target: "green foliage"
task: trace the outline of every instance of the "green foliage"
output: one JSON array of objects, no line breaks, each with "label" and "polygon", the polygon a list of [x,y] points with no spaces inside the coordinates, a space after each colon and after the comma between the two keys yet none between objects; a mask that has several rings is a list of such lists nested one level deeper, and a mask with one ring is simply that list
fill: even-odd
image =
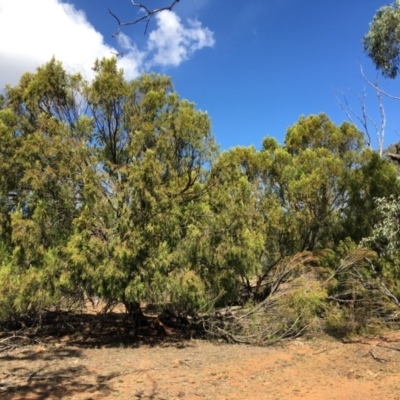
[{"label": "green foliage", "polygon": [[306,250],[313,250],[336,246],[341,237],[346,236],[343,214],[351,212],[349,198],[352,182],[364,162],[365,144],[362,133],[348,123],[336,127],[323,113],[317,116],[301,117],[297,123],[288,129],[284,146],[280,147],[270,139],[264,141],[264,147],[260,154],[262,167],[261,174],[263,182],[263,206],[262,210],[269,235],[276,240],[268,244],[270,254],[267,258],[272,262],[277,258]]},{"label": "green foliage", "polygon": [[27,74],[22,77],[19,85],[6,90],[5,108],[0,111],[0,130],[2,159],[0,163],[1,179],[0,187],[1,221],[0,235],[4,251],[7,255],[3,260],[1,271],[6,301],[15,312],[30,312],[44,306],[57,305],[62,296],[72,285],[67,276],[64,249],[72,232],[73,220],[78,216],[81,199],[82,177],[82,167],[89,154],[86,143],[91,128],[85,117],[77,117],[77,107],[72,91],[80,77],[68,77],[60,65],[53,60],[38,70],[37,74]]},{"label": "green foliage", "polygon": [[376,198],[387,198],[398,193],[400,188],[396,167],[391,163],[386,160],[381,158],[377,153],[367,149],[362,156],[362,163],[358,169],[354,171],[348,186],[349,199],[348,202],[348,208],[345,212],[346,217],[344,221],[345,235],[351,237],[355,242],[359,242],[363,238],[369,236],[372,232],[376,223],[380,220],[380,213],[377,208]]},{"label": "green foliage", "polygon": [[305,330],[309,332],[314,332],[320,329],[319,322],[319,318],[324,310],[327,293],[317,280],[309,278],[311,277],[304,274],[290,283],[290,290],[282,295],[278,297],[276,308],[278,312],[279,317],[277,317],[278,321],[283,325],[279,327],[281,332],[286,332],[290,330],[290,335],[296,335]]},{"label": "green foliage", "polygon": [[371,235],[363,239],[361,243],[362,246],[367,246],[375,250],[380,256],[377,262],[375,274],[379,274],[379,278],[384,280],[389,288],[393,295],[400,299],[400,259],[399,255],[400,245],[400,236],[399,232],[400,216],[400,202],[398,196],[391,196],[388,198],[377,198],[375,201],[377,208],[377,212],[380,217],[378,221],[375,225]]},{"label": "green foliage", "polygon": [[170,274],[168,282],[168,289],[170,297],[168,300],[179,310],[187,313],[192,314],[201,309],[207,304],[207,297],[206,288],[203,280],[192,271],[176,271],[178,272]]},{"label": "green foliage", "polygon": [[394,261],[399,257],[400,241],[400,203],[398,198],[394,196],[390,196],[389,198],[376,198],[375,202],[377,206],[377,211],[382,218],[374,227],[372,234],[368,237],[364,238],[362,244],[375,248],[381,255],[389,258]]},{"label": "green foliage", "polygon": [[[89,295],[124,303],[129,312],[137,310],[141,302],[159,303],[193,315],[214,306],[229,306],[251,300],[245,309],[243,319],[234,320],[234,332],[252,335],[260,340],[297,335],[320,328],[321,317],[325,315],[327,326],[340,331],[342,321],[349,321],[356,311],[328,299],[333,296],[343,303],[365,301],[365,321],[373,321],[375,304],[365,284],[383,278],[395,295],[399,292],[397,208],[398,183],[395,167],[367,148],[362,134],[351,124],[336,125],[324,114],[301,117],[287,132],[284,145],[269,137],[263,140],[262,149],[238,147],[219,153],[211,132],[209,117],[175,92],[170,78],[154,74],[144,75],[131,82],[126,81],[114,58],[99,60],[94,65],[95,77],[90,84],[77,75],[70,75],[53,59],[33,73],[23,75],[17,87],[7,87],[0,108],[0,320],[36,312],[44,308],[58,308]],[[382,255],[373,271],[365,260],[374,258],[371,251],[357,247],[361,242]],[[258,301],[267,305],[264,312]]]},{"label": "green foliage", "polygon": [[248,277],[253,277],[259,272],[260,266],[259,260],[263,250],[264,236],[264,230],[261,217],[257,209],[258,205],[257,188],[259,181],[254,175],[257,171],[257,154],[254,148],[245,148],[237,147],[221,154],[218,160],[214,163],[212,171],[212,182],[213,188],[210,192],[208,198],[209,209],[205,219],[201,219],[202,224],[201,231],[202,237],[198,243],[201,256],[201,263],[210,272],[209,283],[213,289],[214,296],[225,293],[222,301],[237,301],[238,283]]},{"label": "green foliage", "polygon": [[106,299],[114,299],[129,304],[145,300],[155,301],[163,298],[171,276],[186,271],[199,271],[202,267],[193,255],[188,255],[185,249],[196,231],[197,219],[194,214],[208,207],[204,204],[210,185],[210,173],[205,167],[213,161],[217,150],[210,133],[210,124],[207,114],[196,110],[193,104],[179,98],[173,90],[169,79],[158,75],[145,75],[130,83],[123,82],[122,72],[116,69],[115,60],[104,60],[96,64],[97,75],[91,87],[87,88],[96,126],[94,135],[102,146],[99,155],[99,161],[103,167],[94,174],[90,172],[90,181],[83,190],[85,204],[79,216],[74,222],[74,232],[68,244],[68,252],[75,271],[79,271],[75,279],[86,280],[90,291]]},{"label": "green foliage", "polygon": [[396,0],[392,5],[380,8],[375,14],[368,33],[364,36],[363,41],[364,49],[373,61],[377,69],[379,69],[385,77],[395,79],[398,73],[400,60],[400,1]]}]

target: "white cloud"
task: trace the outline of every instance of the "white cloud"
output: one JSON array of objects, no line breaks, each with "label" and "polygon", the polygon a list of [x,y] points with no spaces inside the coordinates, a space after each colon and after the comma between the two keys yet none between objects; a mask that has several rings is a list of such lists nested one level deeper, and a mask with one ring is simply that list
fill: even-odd
[{"label": "white cloud", "polygon": [[172,12],[164,12],[156,15],[157,29],[151,32],[149,36],[148,49],[153,55],[149,63],[151,65],[161,65],[165,66],[170,65],[176,66],[190,57],[194,51],[202,49],[204,47],[212,47],[215,43],[212,32],[207,28],[203,28],[198,20],[188,20],[188,27],[183,26],[178,16]]},{"label": "white cloud", "polygon": [[91,68],[95,59],[110,54],[112,48],[104,44],[102,35],[93,28],[86,19],[85,15],[69,4],[61,3],[56,0],[0,0],[0,57],[1,61],[0,68],[0,82],[2,86],[7,82],[15,84],[24,71],[34,71],[36,67],[49,60],[53,55],[58,59],[64,62],[66,68],[76,71],[82,71],[89,79],[92,74]]},{"label": "white cloud", "polygon": [[119,65],[124,69],[125,75],[128,79],[132,79],[138,76],[141,71],[143,71],[143,64],[145,60],[146,56],[145,52],[139,50],[136,45],[132,44],[130,40],[127,36],[120,32],[119,37],[119,42],[122,47],[124,52],[124,56],[119,59]]},{"label": "white cloud", "polygon": [[[57,0],[0,0],[0,90],[7,83],[16,84],[24,71],[34,71],[37,67],[46,62],[53,56],[60,60],[68,70],[76,72],[80,71],[89,80],[93,75],[92,67],[96,58],[108,57],[117,52],[113,47],[105,43],[103,35],[89,23],[84,13],[70,4]],[[188,59],[193,52],[207,46],[212,46],[214,42],[213,33],[196,21],[189,21],[186,28],[174,12],[164,12],[156,15],[157,28],[148,35],[148,42],[143,49],[138,49],[125,35],[121,35],[124,51],[124,57],[119,60],[120,65],[125,69],[126,78],[131,79],[137,77],[139,73],[153,65],[176,66]]]}]

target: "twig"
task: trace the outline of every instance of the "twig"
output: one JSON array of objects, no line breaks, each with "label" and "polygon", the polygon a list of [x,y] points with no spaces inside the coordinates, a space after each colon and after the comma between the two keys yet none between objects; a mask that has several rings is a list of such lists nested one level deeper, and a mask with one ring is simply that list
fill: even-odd
[{"label": "twig", "polygon": [[[378,292],[379,291],[385,295],[393,302],[399,307],[400,307],[400,302],[394,294],[390,291],[380,277],[379,282]],[[373,272],[376,274],[376,270],[371,260],[366,257],[366,262],[367,260]]]},{"label": "twig", "polygon": [[38,341],[25,336],[11,335],[13,336],[8,337],[4,339],[0,340],[0,343],[4,343],[9,340],[12,339],[22,339],[31,341],[35,341],[38,342]]},{"label": "twig", "polygon": [[382,363],[385,362],[389,361],[387,360],[382,358],[375,355],[371,349],[369,352],[369,353],[373,358],[375,360]]},{"label": "twig", "polygon": [[13,350],[18,347],[23,346],[18,344],[14,344],[6,343],[12,339],[22,339],[27,341],[32,342],[40,343],[40,341],[35,339],[32,339],[28,337],[24,336],[13,335],[11,336],[0,340],[0,352],[5,352],[11,350]]}]

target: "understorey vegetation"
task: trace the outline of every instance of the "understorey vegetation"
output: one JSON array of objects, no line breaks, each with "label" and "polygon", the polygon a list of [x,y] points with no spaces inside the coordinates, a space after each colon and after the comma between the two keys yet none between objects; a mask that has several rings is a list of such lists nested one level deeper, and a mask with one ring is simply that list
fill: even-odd
[{"label": "understorey vegetation", "polygon": [[[0,103],[0,326],[7,332],[28,328],[34,331],[56,324],[61,329],[77,329],[86,320],[87,335],[102,331],[107,320],[120,332],[137,337],[143,329],[166,333],[171,327],[184,335],[263,345],[281,339],[323,331],[339,336],[397,327],[400,321],[400,217],[399,182],[396,166],[369,148],[363,134],[351,123],[334,124],[325,114],[303,116],[287,130],[284,144],[266,136],[259,148],[241,146],[220,152],[211,133],[209,116],[178,96],[169,77],[151,74],[127,82],[115,59],[100,59],[93,65],[96,75],[92,83],[64,71],[62,64],[53,59],[33,73],[23,74],[18,85],[6,87]],[[102,304],[102,319],[89,317],[83,312],[90,301]],[[127,315],[117,323],[110,313],[116,305],[123,305]]]}]

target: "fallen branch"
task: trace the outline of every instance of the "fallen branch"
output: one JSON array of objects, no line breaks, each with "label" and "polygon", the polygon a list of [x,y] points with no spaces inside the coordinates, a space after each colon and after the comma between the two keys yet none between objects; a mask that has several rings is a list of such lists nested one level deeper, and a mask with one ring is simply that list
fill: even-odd
[{"label": "fallen branch", "polygon": [[369,353],[373,358],[375,360],[382,363],[385,362],[389,361],[385,359],[377,356],[374,354],[372,350],[370,350]]},{"label": "fallen branch", "polygon": [[380,347],[392,350],[399,351],[400,353],[400,348],[390,347],[392,346],[386,346],[379,344],[376,345],[379,347]]},{"label": "fallen branch", "polygon": [[29,344],[33,342],[40,343],[40,341],[39,340],[28,338],[30,337],[15,335],[11,336],[0,340],[0,352],[8,351],[10,350],[14,350],[15,348],[24,346],[27,343],[23,344],[19,344],[15,343],[15,344],[8,343],[9,341],[13,339],[17,339],[27,341],[29,342]]}]

